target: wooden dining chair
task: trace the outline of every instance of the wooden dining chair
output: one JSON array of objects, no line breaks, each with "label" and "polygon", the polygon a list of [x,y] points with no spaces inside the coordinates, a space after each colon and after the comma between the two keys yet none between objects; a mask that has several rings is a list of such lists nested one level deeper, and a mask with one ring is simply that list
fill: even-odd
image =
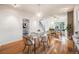
[{"label": "wooden dining chair", "polygon": [[29,36],[25,37],[23,37],[24,42],[25,46],[23,50],[23,53],[31,53],[33,48],[33,46],[32,48],[33,44],[32,41],[31,41]]}]

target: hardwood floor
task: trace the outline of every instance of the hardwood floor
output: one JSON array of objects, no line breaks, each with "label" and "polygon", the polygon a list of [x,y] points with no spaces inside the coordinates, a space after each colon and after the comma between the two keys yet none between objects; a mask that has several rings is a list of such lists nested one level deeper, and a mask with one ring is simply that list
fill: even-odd
[{"label": "hardwood floor", "polygon": [[[26,48],[23,52],[24,46],[25,48],[24,41],[22,40],[15,42],[4,45],[0,47],[0,54],[70,54],[78,53],[76,49],[74,49],[74,46],[73,41],[68,40],[66,45],[62,45],[60,40],[55,39],[57,40],[55,40],[51,39],[49,44],[48,45],[48,46],[42,44],[44,43],[40,42],[40,46],[39,44],[37,48],[34,48],[34,45],[30,46],[26,46]],[[30,52],[28,52],[28,47],[29,49]],[[34,51],[35,51],[35,52],[34,53]],[[25,52],[26,53],[24,53],[24,52]]]},{"label": "hardwood floor", "polygon": [[14,54],[22,52],[24,47],[24,43],[23,40],[18,41],[14,42],[4,45],[0,46],[0,54]]}]

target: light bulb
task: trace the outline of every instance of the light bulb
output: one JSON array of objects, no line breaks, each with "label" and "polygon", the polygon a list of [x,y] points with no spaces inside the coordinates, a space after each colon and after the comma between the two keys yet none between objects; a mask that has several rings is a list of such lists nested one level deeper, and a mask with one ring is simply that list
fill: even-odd
[{"label": "light bulb", "polygon": [[35,15],[38,17],[42,17],[42,13],[40,12],[39,12]]}]

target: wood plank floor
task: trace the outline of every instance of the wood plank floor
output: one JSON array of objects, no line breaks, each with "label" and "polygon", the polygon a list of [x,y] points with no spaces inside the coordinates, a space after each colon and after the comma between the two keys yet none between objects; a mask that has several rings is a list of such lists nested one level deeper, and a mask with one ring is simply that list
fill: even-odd
[{"label": "wood plank floor", "polygon": [[[47,48],[47,46],[45,47],[44,45],[40,45],[37,49],[36,47],[36,52],[34,53],[33,49],[32,52],[29,54],[76,54],[77,52],[77,50],[73,48],[73,44],[68,41],[66,45],[62,45],[60,41],[58,40],[51,40],[51,42]],[[71,40],[71,42],[72,42],[72,41]],[[54,42],[54,43],[53,44],[53,42]],[[69,43],[68,44],[68,42],[69,42]]]}]

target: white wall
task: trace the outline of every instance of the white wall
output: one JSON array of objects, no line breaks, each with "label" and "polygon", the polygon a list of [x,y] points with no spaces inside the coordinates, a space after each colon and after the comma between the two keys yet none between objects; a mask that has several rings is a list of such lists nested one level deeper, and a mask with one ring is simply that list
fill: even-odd
[{"label": "white wall", "polygon": [[16,8],[10,8],[6,7],[8,8],[4,7],[4,8],[0,8],[0,45],[6,44],[12,42],[19,40],[21,40],[23,36],[22,35],[23,31],[22,33],[23,29],[22,31],[22,19],[25,18],[29,19],[30,21],[30,30],[29,28],[31,34],[32,31],[33,32],[37,32],[37,31],[40,27],[39,28],[38,19],[39,21],[38,17],[34,16],[36,15],[30,16],[31,15],[21,10],[19,10]]},{"label": "white wall", "polygon": [[0,45],[9,43],[15,41],[22,39],[22,24],[21,26],[22,21],[20,17],[18,16],[20,16],[15,10],[7,9],[1,9],[0,12]]},{"label": "white wall", "polygon": [[75,7],[74,10],[74,32],[79,31],[79,7]]}]

